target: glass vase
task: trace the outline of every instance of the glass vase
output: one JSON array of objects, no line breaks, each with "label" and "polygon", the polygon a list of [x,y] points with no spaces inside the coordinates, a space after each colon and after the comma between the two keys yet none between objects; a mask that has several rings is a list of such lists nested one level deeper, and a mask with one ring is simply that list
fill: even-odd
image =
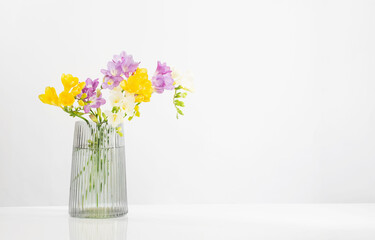
[{"label": "glass vase", "polygon": [[[91,218],[105,218],[118,217],[126,214],[128,210],[127,205],[126,180],[125,153],[124,138],[119,135],[114,128],[107,124],[87,123],[83,121],[78,121],[75,125],[72,160],[69,206],[69,213],[72,217]],[[118,127],[124,128],[121,123]]]}]

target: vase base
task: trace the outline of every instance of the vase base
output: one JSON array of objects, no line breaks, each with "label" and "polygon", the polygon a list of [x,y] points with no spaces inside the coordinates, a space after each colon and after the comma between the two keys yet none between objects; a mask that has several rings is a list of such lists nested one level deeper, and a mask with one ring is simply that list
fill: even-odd
[{"label": "vase base", "polygon": [[84,210],[76,211],[69,211],[69,215],[72,217],[79,218],[97,218],[95,219],[111,218],[122,217],[128,213],[127,209],[121,208],[89,208]]}]

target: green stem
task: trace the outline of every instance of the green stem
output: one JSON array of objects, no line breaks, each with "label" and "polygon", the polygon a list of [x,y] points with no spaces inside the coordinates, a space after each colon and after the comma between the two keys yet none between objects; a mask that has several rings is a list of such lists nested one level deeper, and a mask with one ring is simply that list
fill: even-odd
[{"label": "green stem", "polygon": [[73,112],[71,112],[64,108],[62,108],[63,110],[64,111],[68,113],[69,114],[74,117],[78,117],[85,121],[89,126],[89,121],[85,118],[81,116],[76,114]]},{"label": "green stem", "polygon": [[82,119],[83,120],[89,125],[89,121],[85,118],[81,116],[77,115],[74,115]]}]

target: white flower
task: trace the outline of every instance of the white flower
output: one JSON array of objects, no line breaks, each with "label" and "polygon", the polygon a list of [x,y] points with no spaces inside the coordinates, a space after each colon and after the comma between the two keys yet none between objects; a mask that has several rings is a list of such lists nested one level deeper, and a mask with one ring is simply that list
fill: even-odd
[{"label": "white flower", "polygon": [[173,80],[174,80],[176,85],[180,84],[181,82],[183,77],[181,73],[174,68],[170,69],[172,70],[171,75]]},{"label": "white flower", "polygon": [[135,97],[134,94],[130,93],[129,93],[125,91],[125,96],[122,103],[121,107],[127,115],[128,116],[132,116],[134,111],[134,109],[136,105],[135,101]]},{"label": "white flower", "polygon": [[[135,98],[134,94],[125,91],[123,94],[121,91],[111,91],[111,94],[109,98],[110,100],[110,105],[111,109],[114,107],[120,107],[123,112],[127,114],[127,116],[132,116],[136,105]],[[125,92],[125,97],[124,95]]]},{"label": "white flower", "polygon": [[108,123],[112,125],[112,127],[116,127],[121,123],[124,121],[124,112],[120,110],[116,113],[114,113],[111,111],[105,111],[106,117],[107,115]]},{"label": "white flower", "polygon": [[124,100],[124,96],[122,92],[120,91],[111,91],[109,98],[110,102],[110,106],[112,110],[113,107],[121,107],[122,104]]},{"label": "white flower", "polygon": [[181,86],[187,90],[191,92],[194,92],[193,77],[192,73],[191,72],[187,72],[184,74],[182,74],[174,69],[173,67],[171,75],[175,82],[174,81],[175,86]]},{"label": "white flower", "polygon": [[118,86],[114,88],[113,87],[112,91],[119,92],[123,91],[121,90],[123,89],[119,86]]}]

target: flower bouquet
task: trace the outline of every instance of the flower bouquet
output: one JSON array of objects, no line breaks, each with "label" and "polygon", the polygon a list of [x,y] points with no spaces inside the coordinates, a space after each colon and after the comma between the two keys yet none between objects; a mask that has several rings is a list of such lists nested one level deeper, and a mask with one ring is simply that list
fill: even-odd
[{"label": "flower bouquet", "polygon": [[[46,87],[44,94],[39,95],[39,99],[44,103],[59,107],[71,116],[79,118],[83,121],[76,122],[74,135],[70,191],[69,210],[70,215],[74,217],[104,218],[121,216],[127,213],[127,202],[125,170],[125,151],[123,135],[123,124],[125,120],[131,121],[134,117],[139,117],[141,104],[150,101],[153,93],[161,94],[168,90],[174,91],[172,100],[176,110],[176,118],[183,114],[182,109],[184,105],[183,99],[193,90],[191,76],[187,75],[183,76],[166,64],[158,61],[156,70],[150,81],[146,68],[139,68],[140,62],[134,61],[131,55],[122,52],[113,57],[112,61],[108,62],[106,69],[102,69],[103,79],[101,83],[96,79],[87,78],[85,82],[80,82],[78,78],[68,74],[62,74],[61,80],[63,85],[63,90],[58,96],[54,87]],[[109,97],[103,97],[103,94]]]}]

